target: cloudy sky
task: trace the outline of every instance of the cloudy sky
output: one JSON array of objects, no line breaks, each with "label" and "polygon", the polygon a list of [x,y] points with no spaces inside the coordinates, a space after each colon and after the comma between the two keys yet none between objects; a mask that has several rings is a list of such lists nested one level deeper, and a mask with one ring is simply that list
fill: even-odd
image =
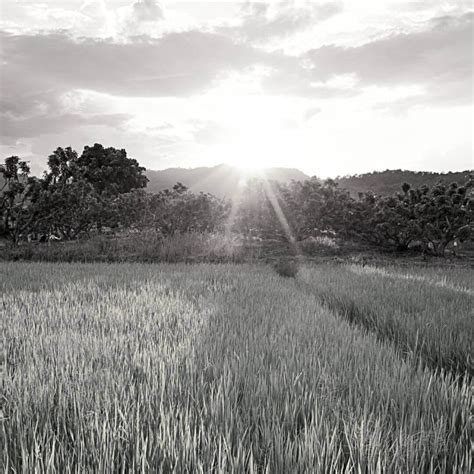
[{"label": "cloudy sky", "polygon": [[442,171],[472,168],[473,144],[473,9],[470,1],[416,0],[328,0],[273,2],[118,0],[0,0],[0,150],[2,158],[14,154],[30,161],[33,169],[40,171],[48,155],[58,146],[71,146],[79,150],[96,142],[124,149],[149,169],[214,165],[223,162],[245,166],[289,166],[324,177],[395,168]]}]

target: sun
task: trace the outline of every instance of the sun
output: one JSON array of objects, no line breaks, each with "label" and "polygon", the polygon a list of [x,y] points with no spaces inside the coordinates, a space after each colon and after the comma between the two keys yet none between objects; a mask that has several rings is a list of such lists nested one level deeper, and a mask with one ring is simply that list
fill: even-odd
[{"label": "sun", "polygon": [[280,166],[284,166],[291,160],[291,156],[289,156],[287,143],[284,143],[284,132],[275,130],[272,133],[265,129],[258,129],[238,135],[228,143],[220,145],[215,151],[218,156],[220,161],[239,169],[244,173],[258,174],[265,168]]},{"label": "sun", "polygon": [[258,175],[262,173],[265,168],[273,167],[270,160],[266,161],[258,158],[254,153],[250,153],[246,150],[232,150],[235,152],[235,156],[233,153],[227,158],[226,157],[225,163],[229,165],[236,169],[244,176],[249,176]]},{"label": "sun", "polygon": [[219,108],[218,121],[220,133],[216,134],[214,142],[207,143],[206,150],[214,163],[226,163],[245,171],[257,172],[262,169],[272,167],[289,167],[294,159],[296,149],[301,141],[298,136],[297,117],[296,111],[290,114],[279,101],[267,96],[252,96],[250,97],[233,97],[230,105],[224,108]]}]

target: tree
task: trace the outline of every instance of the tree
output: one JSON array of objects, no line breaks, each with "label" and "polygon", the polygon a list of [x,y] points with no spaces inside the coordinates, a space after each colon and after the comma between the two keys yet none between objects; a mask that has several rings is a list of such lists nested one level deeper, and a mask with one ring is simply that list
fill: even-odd
[{"label": "tree", "polygon": [[370,224],[379,238],[380,243],[394,246],[397,250],[402,251],[407,250],[412,241],[417,239],[419,235],[416,217],[414,213],[414,206],[416,203],[411,193],[409,196],[408,191],[403,194],[399,193],[391,196],[380,198],[377,203],[374,218]]},{"label": "tree", "polygon": [[331,180],[321,183],[316,177],[303,182],[295,181],[288,184],[258,180],[250,181],[243,193],[238,208],[236,229],[243,234],[257,236],[261,238],[295,242],[327,232],[338,232],[342,233],[347,219],[348,203],[352,200],[347,192],[338,188],[337,183]]},{"label": "tree", "polygon": [[299,216],[293,227],[297,230],[297,235],[300,240],[311,236],[315,236],[323,232],[332,232],[338,234],[344,235],[346,231],[349,214],[350,206],[352,199],[347,191],[339,188],[337,183],[333,180],[329,179],[322,183],[315,178],[301,182],[293,182],[290,186],[290,199],[286,199],[291,203],[289,213],[294,216]]},{"label": "tree", "polygon": [[212,232],[221,226],[228,212],[229,204],[217,198],[210,194],[204,193],[195,194],[189,191],[187,187],[178,182],[171,190],[167,189],[158,193],[148,195],[146,206],[141,224],[142,227],[153,228],[158,236],[162,237],[187,232]]},{"label": "tree", "polygon": [[472,238],[473,233],[472,224],[474,220],[473,181],[471,177],[462,187],[455,183],[448,186],[440,183],[430,188],[425,184],[414,190],[407,183],[402,186],[402,193],[396,193],[390,196],[375,196],[367,193],[359,195],[359,200],[352,205],[352,211],[353,219],[350,227],[356,235],[369,242],[385,246],[391,246],[401,251],[407,250],[413,242],[421,243],[424,252],[443,256],[447,247],[456,240],[461,242]]},{"label": "tree", "polygon": [[82,176],[79,166],[77,152],[70,147],[64,148],[59,147],[48,157],[48,165],[49,171],[45,172],[43,180],[46,186],[53,186],[58,189],[63,188],[73,181],[81,180]]},{"label": "tree", "polygon": [[119,150],[112,147],[105,148],[100,144],[96,143],[93,147],[86,146],[82,154],[77,160],[77,164],[80,170],[81,178],[93,185],[95,190],[100,194],[116,195],[131,192],[133,189],[144,188],[149,180],[143,174],[145,168],[140,166],[137,160],[127,157],[127,152],[123,149]]},{"label": "tree", "polygon": [[139,228],[144,226],[145,218],[149,201],[152,196],[141,189],[135,189],[128,193],[124,193],[117,196],[110,200],[108,208],[108,217],[105,223],[108,226],[112,228]]},{"label": "tree", "polygon": [[75,239],[81,235],[88,235],[93,228],[104,218],[104,212],[107,208],[107,202],[104,202],[96,192],[91,184],[83,180],[73,181],[63,186],[60,184],[51,185],[41,191],[41,197],[38,201],[43,217],[43,228],[45,233],[58,235],[67,240],[71,240]]},{"label": "tree", "polygon": [[1,189],[0,202],[1,230],[2,234],[9,239],[16,245],[22,237],[31,232],[37,222],[37,214],[31,203],[36,200],[39,189],[39,184],[37,179],[29,176],[30,170],[28,165],[25,161],[21,161],[18,156],[12,156],[5,159],[4,164],[0,166],[0,175],[3,179],[3,184]]},{"label": "tree", "polygon": [[448,245],[457,240],[462,242],[473,238],[474,206],[474,180],[471,175],[465,184],[461,186],[456,183],[447,186],[441,183],[437,184],[430,190],[423,189],[419,194],[419,199],[415,207],[415,213],[419,228],[420,238],[424,244],[425,251],[438,255],[443,256]]},{"label": "tree", "polygon": [[117,201],[118,196],[146,186],[147,179],[143,174],[144,168],[139,166],[136,160],[128,158],[125,150],[118,150],[114,148],[104,148],[101,144],[96,144],[92,147],[86,146],[81,156],[69,147],[65,148],[58,147],[49,157],[48,162],[49,171],[45,172],[42,182],[42,213],[47,216],[48,232],[60,233],[65,239],[73,239],[82,234],[88,234],[94,227],[100,231],[104,225],[118,226],[121,219],[117,212],[119,203],[123,208],[124,200]]}]

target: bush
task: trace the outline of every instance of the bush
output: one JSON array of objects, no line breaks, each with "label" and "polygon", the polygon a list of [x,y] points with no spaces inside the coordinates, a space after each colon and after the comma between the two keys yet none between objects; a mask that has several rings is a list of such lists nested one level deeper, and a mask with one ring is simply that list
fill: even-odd
[{"label": "bush", "polygon": [[337,239],[326,236],[319,236],[315,237],[311,236],[303,240],[298,244],[302,252],[307,255],[330,254],[334,254],[339,250],[339,246],[335,240]]},{"label": "bush", "polygon": [[280,276],[290,278],[295,278],[298,272],[298,267],[297,263],[293,260],[288,260],[280,259],[274,266],[276,273]]},{"label": "bush", "polygon": [[184,261],[189,259],[193,259],[209,261],[234,261],[239,259],[242,254],[242,246],[238,240],[232,237],[228,237],[223,234],[215,233],[187,232],[189,233],[176,234],[173,236],[166,237],[160,241],[159,250],[159,257],[160,261],[173,262]]}]

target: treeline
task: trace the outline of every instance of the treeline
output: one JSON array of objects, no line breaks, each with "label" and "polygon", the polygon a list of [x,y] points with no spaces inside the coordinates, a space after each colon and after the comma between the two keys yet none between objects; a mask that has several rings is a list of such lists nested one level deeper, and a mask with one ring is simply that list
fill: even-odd
[{"label": "treeline", "polygon": [[444,255],[447,247],[473,239],[474,181],[472,174],[462,183],[423,185],[413,189],[406,183],[399,192],[386,196],[361,192],[356,199],[332,180],[321,182],[316,178],[288,184],[256,179],[246,182],[232,200],[222,200],[210,194],[192,192],[179,182],[170,190],[148,193],[144,190],[147,182],[144,171],[137,161],[128,157],[126,151],[95,144],[80,155],[70,148],[59,148],[48,158],[48,169],[41,178],[31,176],[28,164],[14,156],[7,158],[0,168],[0,176],[3,180],[0,197],[0,234],[14,245],[30,240],[75,240],[106,232],[110,234],[137,233],[150,233],[155,241],[189,233],[220,233],[239,236],[243,239],[268,243],[283,242],[297,249],[310,239],[320,238],[357,241],[402,251],[410,249],[433,255]]},{"label": "treeline", "polygon": [[437,184],[431,187],[424,185],[414,189],[405,183],[400,191],[389,196],[380,196],[370,193],[360,193],[356,200],[333,180],[326,180],[323,184],[316,178],[284,185],[277,183],[253,182],[244,191],[237,215],[236,228],[245,235],[254,232],[263,237],[293,240],[296,244],[310,238],[323,235],[359,241],[400,251],[411,249],[428,254],[443,256],[450,243],[456,246],[474,237],[474,178],[471,174],[465,183]]}]

